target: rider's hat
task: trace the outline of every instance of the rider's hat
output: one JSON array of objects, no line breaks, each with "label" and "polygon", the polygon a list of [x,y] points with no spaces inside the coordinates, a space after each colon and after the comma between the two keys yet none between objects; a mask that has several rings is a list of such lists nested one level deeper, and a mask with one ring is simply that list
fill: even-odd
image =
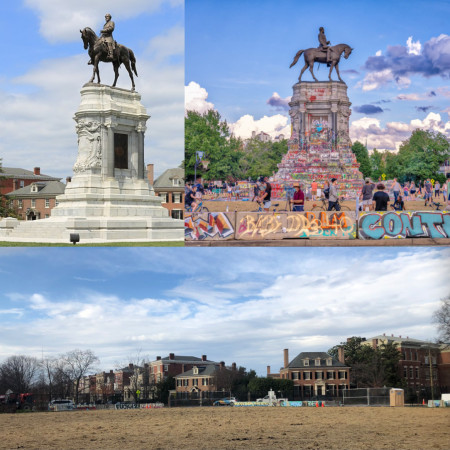
[{"label": "rider's hat", "polygon": [[111,14],[107,13],[105,14],[105,18],[109,16],[110,17],[112,17]]}]

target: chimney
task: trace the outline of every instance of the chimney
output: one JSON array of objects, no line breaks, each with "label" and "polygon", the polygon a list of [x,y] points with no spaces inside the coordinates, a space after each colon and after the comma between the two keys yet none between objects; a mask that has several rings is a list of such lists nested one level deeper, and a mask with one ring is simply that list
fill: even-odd
[{"label": "chimney", "polygon": [[156,359],[157,361],[161,360],[161,356],[157,356]]},{"label": "chimney", "polygon": [[110,373],[111,374],[113,374],[113,370],[111,368]]},{"label": "chimney", "polygon": [[34,175],[40,175],[40,167],[35,167],[34,170]]},{"label": "chimney", "polygon": [[400,338],[403,336],[399,335],[399,339]]},{"label": "chimney", "polygon": [[377,347],[377,339],[372,339],[372,346],[375,350]]},{"label": "chimney", "polygon": [[284,349],[284,367],[286,368],[289,364],[289,353],[288,349]]},{"label": "chimney", "polygon": [[270,374],[271,366],[267,366],[267,376],[271,375]]},{"label": "chimney", "polygon": [[338,358],[339,362],[345,364],[344,348],[341,346],[339,346],[338,349]]},{"label": "chimney", "polygon": [[154,182],[154,164],[147,164],[147,177],[150,185],[153,186]]},{"label": "chimney", "polygon": [[224,369],[225,367],[225,363],[226,362],[222,361],[220,363],[220,370]]},{"label": "chimney", "polygon": [[129,368],[131,369],[135,368],[134,367],[133,363],[129,363]]},{"label": "chimney", "polygon": [[394,337],[394,334],[391,334],[391,337]]},{"label": "chimney", "polygon": [[236,371],[236,364],[234,361],[232,364],[232,370],[235,371]]},{"label": "chimney", "polygon": [[384,334],[383,332],[383,336],[386,336],[385,332]]},{"label": "chimney", "polygon": [[66,184],[70,183],[71,182],[71,178],[72,177],[68,176],[66,178]]},{"label": "chimney", "polygon": [[175,353],[170,353],[169,355],[169,359],[172,360],[174,360],[175,355],[173,354]]},{"label": "chimney", "polygon": [[202,355],[202,359],[201,357],[202,361],[207,361],[207,355]]}]

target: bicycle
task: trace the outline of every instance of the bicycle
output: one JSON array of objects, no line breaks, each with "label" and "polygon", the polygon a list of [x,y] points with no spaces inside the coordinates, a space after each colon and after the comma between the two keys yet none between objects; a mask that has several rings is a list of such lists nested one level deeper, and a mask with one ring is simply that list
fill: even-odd
[{"label": "bicycle", "polygon": [[[313,204],[313,206],[312,210],[315,211],[328,211],[328,202],[326,198],[322,196],[319,200],[321,201],[321,204],[317,205],[318,204]],[[340,211],[346,211],[350,212],[351,208],[345,205],[341,205],[338,199],[338,202],[337,202],[340,207]]]},{"label": "bicycle", "polygon": [[436,209],[434,210],[441,211],[440,208],[441,207],[445,205],[438,202],[432,202],[433,205],[436,206]]},{"label": "bicycle", "polygon": [[[258,201],[257,202],[259,206],[260,207],[256,210],[250,212],[268,212],[264,210],[264,206],[262,202]],[[268,211],[271,212],[276,212],[279,205],[279,203],[277,203],[270,206],[274,208],[272,211]]]},{"label": "bicycle", "polygon": [[198,213],[210,212],[209,211],[209,209],[207,207],[203,206],[203,202],[201,201],[193,211],[191,206],[189,206],[185,205],[185,212]]}]

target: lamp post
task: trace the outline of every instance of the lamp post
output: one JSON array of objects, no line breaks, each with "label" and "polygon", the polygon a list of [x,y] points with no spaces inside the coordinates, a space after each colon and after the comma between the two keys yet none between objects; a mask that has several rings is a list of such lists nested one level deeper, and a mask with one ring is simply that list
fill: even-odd
[{"label": "lamp post", "polygon": [[197,168],[202,159],[204,152],[200,151],[196,151],[195,154],[194,174],[194,183],[195,183],[197,178],[196,173]]}]

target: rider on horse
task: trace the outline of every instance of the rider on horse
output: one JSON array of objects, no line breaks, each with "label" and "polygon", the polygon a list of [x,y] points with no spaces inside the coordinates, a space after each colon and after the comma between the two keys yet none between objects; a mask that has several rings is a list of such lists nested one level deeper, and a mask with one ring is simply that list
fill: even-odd
[{"label": "rider on horse", "polygon": [[[111,20],[111,16],[108,12],[105,16],[106,23],[104,25],[102,30],[100,31],[102,44],[106,43],[108,50],[107,61],[113,61],[113,52],[115,49],[115,42],[113,38],[112,33],[115,27],[115,23]],[[87,64],[93,64],[92,59]]]},{"label": "rider on horse", "polygon": [[331,59],[330,58],[330,41],[327,41],[327,39],[324,32],[324,28],[320,26],[319,30],[320,34],[319,32],[318,38],[320,45],[319,44],[319,49],[326,50],[326,58],[327,66],[330,66]]}]

